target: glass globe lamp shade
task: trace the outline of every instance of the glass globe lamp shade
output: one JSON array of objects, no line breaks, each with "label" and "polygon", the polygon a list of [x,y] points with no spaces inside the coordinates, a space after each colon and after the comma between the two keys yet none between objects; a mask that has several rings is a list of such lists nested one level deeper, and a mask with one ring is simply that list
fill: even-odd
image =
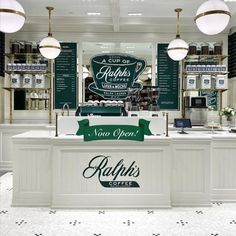
[{"label": "glass globe lamp shade", "polygon": [[18,31],[21,29],[25,22],[26,16],[25,17],[25,12],[22,6],[15,0],[1,0],[0,3],[0,31],[6,33],[13,33]]},{"label": "glass globe lamp shade", "polygon": [[197,26],[202,33],[209,35],[213,35],[217,34],[221,32],[225,29],[229,22],[231,15],[228,6],[221,0],[209,0],[205,2],[198,8],[195,19]]},{"label": "glass globe lamp shade", "polygon": [[172,60],[179,61],[185,58],[188,52],[188,48],[189,48],[188,44],[183,40],[179,38],[176,38],[169,43],[168,47],[167,52],[169,56]]},{"label": "glass globe lamp shade", "polygon": [[53,59],[57,57],[60,53],[61,51],[61,47],[59,42],[54,38],[50,36],[49,36],[45,38],[40,42],[39,47],[40,52],[42,55],[43,56],[48,59]]}]

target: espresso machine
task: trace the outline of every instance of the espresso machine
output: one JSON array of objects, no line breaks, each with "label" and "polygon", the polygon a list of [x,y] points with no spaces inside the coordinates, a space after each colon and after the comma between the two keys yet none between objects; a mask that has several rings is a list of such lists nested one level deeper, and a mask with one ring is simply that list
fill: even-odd
[{"label": "espresso machine", "polygon": [[191,119],[191,121],[192,125],[201,126],[201,125],[205,125],[207,121],[207,108],[208,110],[207,103],[207,97],[203,96],[199,96],[195,97],[186,96],[184,99],[185,111],[185,118],[187,118]]}]

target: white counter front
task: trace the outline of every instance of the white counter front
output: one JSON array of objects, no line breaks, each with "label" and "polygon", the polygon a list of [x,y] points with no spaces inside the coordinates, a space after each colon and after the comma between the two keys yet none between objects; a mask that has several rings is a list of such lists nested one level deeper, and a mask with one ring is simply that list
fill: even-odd
[{"label": "white counter front", "polygon": [[31,131],[13,137],[14,156],[13,177],[14,182],[13,195],[13,206],[44,206],[74,208],[123,208],[187,206],[210,206],[211,201],[236,201],[236,135],[225,132],[218,132],[218,134],[212,134],[208,132],[191,132],[187,135],[182,135],[172,131],[169,137],[161,136],[146,136],[144,142],[116,140],[84,142],[82,137],[74,135],[62,135],[54,138],[54,131]]}]

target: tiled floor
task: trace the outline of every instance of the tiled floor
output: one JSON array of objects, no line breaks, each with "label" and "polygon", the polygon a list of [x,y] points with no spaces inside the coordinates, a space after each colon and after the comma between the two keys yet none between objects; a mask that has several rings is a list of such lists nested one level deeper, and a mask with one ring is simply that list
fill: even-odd
[{"label": "tiled floor", "polygon": [[12,189],[12,174],[8,173],[0,177],[0,236],[93,236],[236,236],[236,204],[224,204],[217,202],[212,204],[212,207],[206,208],[180,208],[164,209],[122,210],[68,210],[44,208],[15,208],[11,207]]}]

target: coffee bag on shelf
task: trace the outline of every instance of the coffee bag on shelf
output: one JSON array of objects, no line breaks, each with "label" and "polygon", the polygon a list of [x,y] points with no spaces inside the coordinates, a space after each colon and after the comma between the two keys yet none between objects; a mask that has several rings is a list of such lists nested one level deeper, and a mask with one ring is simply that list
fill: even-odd
[{"label": "coffee bag on shelf", "polygon": [[11,85],[9,85],[13,88],[20,88],[21,87],[20,78],[20,74],[11,74],[10,78],[11,76]]},{"label": "coffee bag on shelf", "polygon": [[31,74],[24,74],[23,81],[23,87],[26,88],[32,88],[33,87],[33,83],[32,76]]}]

